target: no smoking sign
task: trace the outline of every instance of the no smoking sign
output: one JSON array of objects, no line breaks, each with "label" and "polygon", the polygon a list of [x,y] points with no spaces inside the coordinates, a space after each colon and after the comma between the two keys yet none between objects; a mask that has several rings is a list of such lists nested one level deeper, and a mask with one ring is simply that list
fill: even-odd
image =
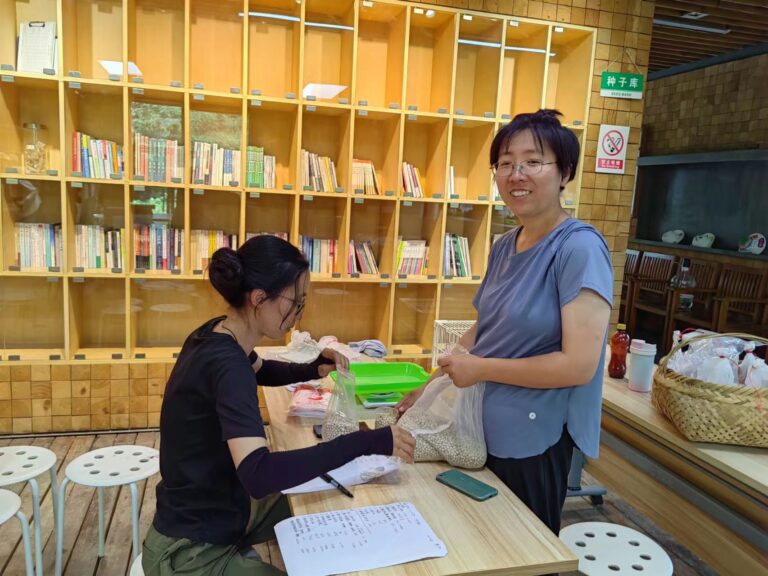
[{"label": "no smoking sign", "polygon": [[622,174],[625,172],[626,151],[626,145],[629,133],[629,127],[625,126],[605,125],[601,125],[599,133],[599,142],[596,166],[596,172]]}]

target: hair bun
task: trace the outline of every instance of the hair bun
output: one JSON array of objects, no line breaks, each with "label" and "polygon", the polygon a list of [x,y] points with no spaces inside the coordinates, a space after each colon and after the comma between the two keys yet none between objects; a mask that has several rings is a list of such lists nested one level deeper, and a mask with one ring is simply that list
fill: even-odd
[{"label": "hair bun", "polygon": [[243,299],[242,287],[244,276],[243,264],[239,255],[234,249],[224,247],[215,251],[211,258],[208,269],[209,277],[212,284],[221,294],[227,301],[234,305]]},{"label": "hair bun", "polygon": [[559,110],[555,109],[540,109],[534,113],[534,116],[538,116],[540,118],[545,118],[550,121],[554,121],[559,127],[561,124],[560,119],[563,115]]}]

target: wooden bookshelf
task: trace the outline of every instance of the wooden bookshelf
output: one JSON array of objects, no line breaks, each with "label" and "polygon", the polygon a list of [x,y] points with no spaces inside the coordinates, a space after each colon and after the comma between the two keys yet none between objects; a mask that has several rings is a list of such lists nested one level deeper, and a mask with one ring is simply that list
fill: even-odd
[{"label": "wooden bookshelf", "polygon": [[[211,287],[206,271],[192,264],[192,230],[220,231],[241,241],[254,234],[282,234],[297,246],[302,236],[337,242],[337,268],[313,276],[307,306],[296,328],[345,340],[381,339],[393,359],[420,360],[430,357],[434,319],[474,319],[471,301],[486,267],[493,236],[508,231],[516,221],[492,194],[488,154],[494,134],[512,115],[546,105],[562,109],[569,126],[584,143],[596,30],[585,27],[390,0],[0,0],[0,165],[0,362],[171,362],[191,329],[223,311],[224,303]],[[31,73],[16,71],[16,35],[22,21],[55,21],[58,29],[58,69]],[[61,257],[58,266],[20,266],[16,229],[20,223],[60,227]],[[72,165],[77,133],[121,146],[124,171],[91,178]],[[180,156],[179,176],[161,182],[136,171],[137,135],[174,143]],[[122,266],[78,266],[78,227],[121,232]],[[240,168],[214,184],[195,177],[195,142],[240,152]],[[325,192],[303,189],[301,149],[332,159],[339,187]],[[473,267],[469,278],[445,277],[443,267],[445,233],[466,237]],[[399,277],[396,266],[398,238],[426,241],[429,251],[425,274]],[[247,147],[260,147],[276,160],[274,187],[247,186]],[[139,236],[152,228],[180,240],[174,267],[148,267],[149,238]],[[25,124],[43,124],[47,155],[43,172],[32,174],[24,166]],[[370,242],[380,274],[348,274],[349,242]],[[352,187],[352,159],[372,161],[381,194],[365,195]],[[405,161],[420,170],[424,198],[405,197],[401,168]],[[578,205],[581,169],[563,195],[564,207],[574,211]]]}]

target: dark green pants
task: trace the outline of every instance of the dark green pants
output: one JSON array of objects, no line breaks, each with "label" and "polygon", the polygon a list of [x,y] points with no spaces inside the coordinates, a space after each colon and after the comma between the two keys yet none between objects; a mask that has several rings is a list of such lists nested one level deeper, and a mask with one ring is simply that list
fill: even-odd
[{"label": "dark green pants", "polygon": [[262,543],[275,538],[274,527],[276,523],[292,515],[285,495],[275,494],[260,500],[251,500],[251,513],[247,532],[240,545],[217,545],[180,538],[174,538],[163,535],[151,527],[143,544],[142,566],[146,576],[196,575],[225,576],[278,576],[284,573],[254,557],[244,557],[240,551],[255,544]]}]

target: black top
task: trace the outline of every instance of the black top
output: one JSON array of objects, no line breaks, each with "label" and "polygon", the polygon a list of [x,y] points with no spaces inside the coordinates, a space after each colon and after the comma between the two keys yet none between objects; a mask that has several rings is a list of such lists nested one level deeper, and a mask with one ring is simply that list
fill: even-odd
[{"label": "black top", "polygon": [[[226,440],[240,437],[264,437],[265,433],[258,406],[257,393],[257,379],[248,357],[232,337],[212,331],[214,327],[224,316],[209,321],[197,329],[186,339],[166,386],[160,421],[161,436],[160,459],[161,482],[157,485],[157,504],[154,526],[161,534],[217,544],[233,544],[244,534],[250,513],[250,497],[239,480]],[[263,369],[272,386],[317,378],[317,362],[310,365],[293,364],[266,360]]]}]

